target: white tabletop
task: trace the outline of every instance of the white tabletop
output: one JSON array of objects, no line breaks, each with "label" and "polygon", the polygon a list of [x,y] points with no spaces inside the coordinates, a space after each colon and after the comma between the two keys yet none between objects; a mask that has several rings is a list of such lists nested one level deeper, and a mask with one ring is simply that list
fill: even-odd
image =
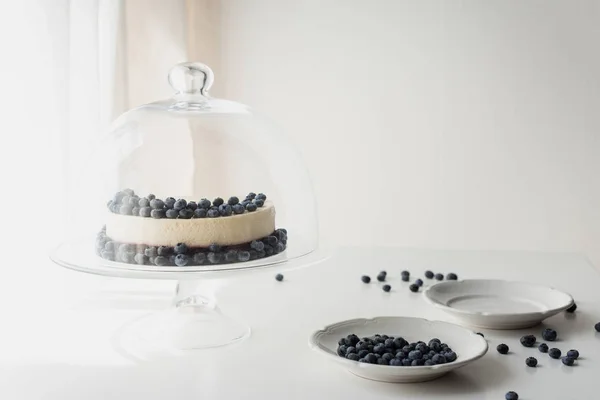
[{"label": "white tabletop", "polygon": [[[252,336],[241,344],[196,352],[194,356],[136,363],[122,355],[110,344],[121,326],[137,316],[169,306],[173,282],[145,281],[99,277],[65,270],[41,260],[36,274],[23,270],[21,275],[32,279],[3,282],[2,323],[0,337],[0,397],[4,399],[92,400],[109,398],[114,400],[203,399],[422,399],[501,400],[509,389],[518,392],[521,399],[594,399],[600,375],[600,336],[592,327],[600,318],[600,274],[581,256],[572,254],[477,252],[444,252],[391,249],[352,249],[339,250],[329,261],[313,267],[286,273],[284,282],[276,282],[271,271],[231,280],[220,290],[219,299],[222,310],[252,325]],[[370,381],[353,376],[309,349],[306,341],[311,332],[329,323],[355,317],[385,315],[401,315],[450,320],[443,312],[429,306],[421,295],[409,292],[407,283],[401,282],[399,272],[408,269],[415,280],[427,269],[442,273],[455,272],[462,278],[496,278],[531,281],[554,286],[573,295],[579,307],[574,315],[561,313],[535,329],[519,331],[483,331],[491,349],[484,358],[436,381],[418,384],[389,384]],[[569,368],[534,349],[523,348],[517,340],[525,333],[539,334],[546,325],[558,330],[560,340],[555,343],[563,352],[575,347],[582,357],[576,367]],[[362,274],[376,275],[382,269],[387,270],[392,293],[384,293],[378,283],[366,285],[359,280]],[[503,357],[494,348],[502,341],[510,346],[512,354]],[[538,357],[539,365],[536,369],[525,366],[525,357]]]}]

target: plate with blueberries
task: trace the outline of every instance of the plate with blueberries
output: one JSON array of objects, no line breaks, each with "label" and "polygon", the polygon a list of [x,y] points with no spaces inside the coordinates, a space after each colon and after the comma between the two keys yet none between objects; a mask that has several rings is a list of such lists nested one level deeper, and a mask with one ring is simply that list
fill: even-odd
[{"label": "plate with blueberries", "polygon": [[568,294],[554,288],[530,283],[498,280],[474,279],[470,280],[440,282],[427,288],[424,293],[426,300],[455,318],[462,324],[480,328],[495,329],[521,329],[531,327],[554,315],[571,307],[574,303],[573,298]]},{"label": "plate with blueberries", "polygon": [[488,347],[486,340],[469,329],[446,322],[407,317],[378,317],[369,319],[364,318],[348,320],[332,324],[313,333],[309,339],[309,345],[312,349],[335,362],[353,374],[366,379],[395,383],[408,383],[429,381],[440,377],[451,371],[464,366],[477,360],[486,354]]}]

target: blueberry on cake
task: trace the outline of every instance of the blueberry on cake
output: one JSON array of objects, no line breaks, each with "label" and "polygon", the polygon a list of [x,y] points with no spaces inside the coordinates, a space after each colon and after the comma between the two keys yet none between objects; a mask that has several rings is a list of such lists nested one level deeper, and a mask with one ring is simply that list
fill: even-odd
[{"label": "blueberry on cake", "polygon": [[115,194],[114,198],[107,203],[106,224],[96,238],[96,251],[99,256],[107,260],[141,265],[175,266],[179,267],[242,262],[268,257],[283,252],[287,244],[287,232],[284,228],[276,229],[274,204],[263,194],[249,193],[241,202],[239,197],[230,197],[227,201],[218,197],[212,200],[204,198],[197,201],[169,197],[161,199],[151,194],[145,197],[139,197],[132,189],[125,189]]}]

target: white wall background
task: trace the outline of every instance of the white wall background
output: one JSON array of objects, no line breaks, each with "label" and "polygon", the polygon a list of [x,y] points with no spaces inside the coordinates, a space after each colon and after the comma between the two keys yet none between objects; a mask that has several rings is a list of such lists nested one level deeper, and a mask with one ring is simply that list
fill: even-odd
[{"label": "white wall background", "polygon": [[220,94],[250,104],[273,117],[292,137],[302,151],[310,167],[318,196],[323,237],[339,244],[377,244],[443,248],[569,250],[585,252],[600,266],[600,3],[596,1],[416,1],[229,0],[221,5],[221,32],[222,80],[215,85]]}]

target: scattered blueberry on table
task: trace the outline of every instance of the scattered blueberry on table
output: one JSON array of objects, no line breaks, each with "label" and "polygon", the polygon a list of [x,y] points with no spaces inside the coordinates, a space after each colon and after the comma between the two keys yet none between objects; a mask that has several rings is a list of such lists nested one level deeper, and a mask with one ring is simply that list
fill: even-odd
[{"label": "scattered blueberry on table", "polygon": [[556,348],[550,348],[548,352],[549,356],[554,359],[558,359],[560,358],[562,353],[561,353],[560,349]]},{"label": "scattered blueberry on table", "polygon": [[419,290],[419,286],[416,284],[411,284],[409,287],[410,291],[414,293],[418,292]]},{"label": "scattered blueberry on table", "polygon": [[381,271],[377,276],[377,280],[380,282],[386,281],[385,280],[387,275],[385,271]]},{"label": "scattered blueberry on table", "polygon": [[577,304],[576,303],[572,303],[574,304],[565,311],[569,313],[573,313],[575,312],[577,308]]},{"label": "scattered blueberry on table", "polygon": [[446,278],[448,280],[457,280],[458,278],[456,274],[454,273],[449,273]]},{"label": "scattered blueberry on table", "polygon": [[361,281],[364,283],[368,283],[366,284],[370,283],[371,279],[369,276],[365,275],[364,274],[361,278]]},{"label": "scattered blueberry on table", "polygon": [[284,277],[283,275],[279,273],[279,275],[278,273],[275,277],[276,280],[280,282],[283,281]]},{"label": "scattered blueberry on table", "polygon": [[410,272],[405,270],[401,272],[401,277],[402,281],[408,282],[410,278]]},{"label": "scattered blueberry on table", "polygon": [[526,365],[530,367],[536,367],[538,363],[538,360],[534,357],[528,357],[526,360]]},{"label": "scattered blueberry on table", "polygon": [[576,350],[572,349],[567,352],[567,357],[574,358],[572,359],[577,359],[579,358],[579,354],[578,350]]},{"label": "scattered blueberry on table", "polygon": [[557,337],[557,333],[554,329],[546,328],[542,333],[542,338],[543,336],[544,340],[551,341],[555,341]]},{"label": "scattered blueberry on table", "polygon": [[416,285],[420,287],[422,287],[424,283],[422,279],[418,279],[413,283]]},{"label": "scattered blueberry on table", "polygon": [[439,281],[442,281],[444,279],[444,275],[440,273],[436,273],[438,274],[435,274],[435,279]]},{"label": "scattered blueberry on table", "polygon": [[595,326],[595,330],[598,332],[600,332],[600,322],[598,322]]},{"label": "scattered blueberry on table", "polygon": [[499,344],[497,347],[498,354],[499,353],[505,355],[508,353],[509,349],[509,347],[505,344]]},{"label": "scattered blueberry on table", "polygon": [[424,272],[426,273],[424,274],[427,279],[433,279],[434,277],[434,273],[432,271],[428,270]]},{"label": "scattered blueberry on table", "polygon": [[508,391],[505,396],[505,400],[518,400],[519,398],[518,394],[517,393],[513,391]]},{"label": "scattered blueberry on table", "polygon": [[547,344],[545,343],[543,343],[538,346],[538,350],[543,353],[547,353],[549,349]]},{"label": "scattered blueberry on table", "polygon": [[564,365],[569,366],[573,366],[575,361],[575,359],[567,356],[564,357],[563,356],[561,360]]},{"label": "scattered blueberry on table", "polygon": [[392,287],[388,284],[384,285],[383,285],[382,289],[384,290],[382,291],[389,292],[390,292],[391,288]]},{"label": "scattered blueberry on table", "polygon": [[536,337],[533,335],[526,335],[522,337],[521,336],[520,342],[523,346],[528,347],[532,347],[534,346],[536,341]]}]

